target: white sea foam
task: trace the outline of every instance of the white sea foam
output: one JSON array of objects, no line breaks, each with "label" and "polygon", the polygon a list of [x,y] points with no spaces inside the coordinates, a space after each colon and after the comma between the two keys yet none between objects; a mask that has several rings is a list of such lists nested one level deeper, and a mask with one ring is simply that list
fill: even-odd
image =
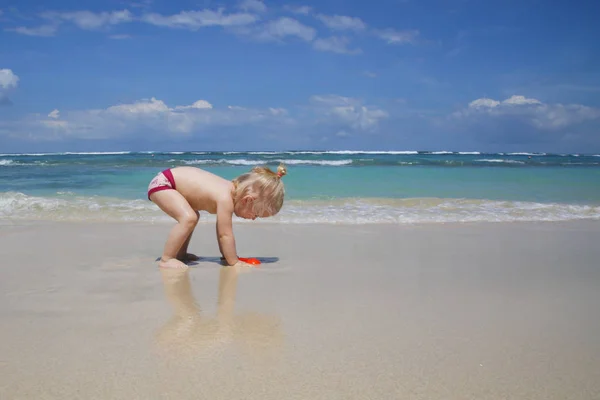
[{"label": "white sea foam", "polygon": [[95,196],[91,197],[76,196],[68,192],[60,192],[54,197],[46,197],[30,196],[16,192],[5,192],[0,194],[0,219],[15,220],[89,221],[147,221],[168,220],[161,216],[154,204],[146,200],[128,200]]},{"label": "white sea foam", "polygon": [[352,164],[353,160],[305,160],[296,159],[292,160],[276,160],[287,164],[294,165],[319,165],[336,166],[340,166]]},{"label": "white sea foam", "polygon": [[295,155],[300,154],[306,154],[321,155],[325,154],[342,155],[351,155],[368,154],[391,155],[405,155],[418,154],[418,151],[369,151],[339,150],[334,151],[288,151],[284,153],[289,154]]},{"label": "white sea foam", "polygon": [[[221,159],[217,160],[213,159],[207,159],[203,160],[202,159],[198,160],[184,160],[183,163],[189,165],[196,165],[219,164],[242,165],[261,165],[265,163],[264,161],[255,160],[237,159],[233,159],[229,160],[225,159]],[[171,161],[177,161],[176,159]]]},{"label": "white sea foam", "polygon": [[[240,165],[265,165],[265,160],[230,159],[208,159],[206,160],[184,160],[183,163],[189,165],[198,165],[217,164]],[[339,166],[352,164],[352,160],[313,160],[291,159],[273,159],[268,162],[281,162],[290,165],[314,165]],[[169,162],[174,162],[179,160],[169,160]]]},{"label": "white sea foam", "polygon": [[132,154],[132,151],[116,151],[114,152],[59,152],[51,153],[53,152],[45,153],[16,153],[12,154],[8,153],[0,154],[0,156],[49,156],[72,155],[117,155]]},{"label": "white sea foam", "polygon": [[233,159],[229,160],[225,159],[221,159],[216,162],[217,163],[225,164],[238,165],[263,165],[265,162],[261,160],[257,160],[237,159]]},{"label": "white sea foam", "polygon": [[45,161],[38,161],[26,162],[17,160],[7,159],[0,159],[0,166],[13,166],[24,167],[22,166],[28,167],[32,166],[39,167],[51,166],[54,164],[51,164]]},{"label": "white sea foam", "polygon": [[522,161],[511,160],[503,159],[478,159],[473,161],[477,162],[481,162],[498,163],[519,164],[526,164]]},{"label": "white sea foam", "polygon": [[191,165],[207,164],[212,163],[218,163],[214,160],[181,160],[171,159],[167,161],[170,162],[178,162],[182,161],[184,164]]},{"label": "white sea foam", "polygon": [[[300,150],[298,151],[231,151],[223,152],[224,155],[245,154],[255,155],[300,154],[310,154],[317,155],[321,154],[336,155],[351,155],[364,154],[387,155],[414,155],[420,152],[413,150],[310,150]],[[29,153],[0,153],[0,156],[50,156],[73,155],[116,155],[139,154],[169,154],[178,155],[188,153],[185,151],[160,151],[155,150],[151,151],[139,151],[141,152],[129,151],[83,152],[51,152]],[[490,153],[488,154],[518,156],[545,156],[549,155],[560,156],[571,156],[575,157],[582,156],[582,154],[559,154],[527,152],[500,152],[498,153]],[[424,151],[423,154],[440,155],[447,154],[474,155],[483,154],[479,151],[451,151],[441,150],[439,151]],[[190,154],[202,155],[211,153],[206,151],[191,151]],[[599,154],[589,155],[599,157]]]},{"label": "white sea foam", "polygon": [[118,155],[131,154],[131,152],[129,151],[117,151],[113,152],[72,152],[56,153],[56,155]]},{"label": "white sea foam", "polygon": [[600,163],[594,162],[574,162],[570,163],[564,163],[560,165],[585,165],[589,166],[590,165],[600,165]]},{"label": "white sea foam", "polygon": [[387,155],[385,154],[394,155],[411,155],[418,154],[418,151],[408,150],[406,151],[329,151],[325,153],[328,154],[376,154]]},{"label": "white sea foam", "polygon": [[54,154],[52,153],[18,153],[14,154],[6,153],[2,153],[4,154],[0,154],[0,156],[17,156],[15,157],[22,156],[44,156]]},{"label": "white sea foam", "polygon": [[[557,221],[582,220],[600,220],[600,206],[548,203],[501,201],[466,199],[415,198],[402,199],[341,199],[329,201],[307,200],[288,200],[278,216],[258,220],[254,223],[301,224],[305,223],[358,224],[384,223],[395,224],[471,222]],[[53,197],[37,197],[15,192],[0,193],[0,219],[8,221],[17,220],[86,221],[127,221],[168,222],[173,221],[146,199],[130,200],[95,196],[89,197],[79,196],[66,192]],[[203,215],[202,222],[214,222],[214,215]],[[236,223],[247,222],[236,218]]]},{"label": "white sea foam", "polygon": [[292,204],[287,207],[285,216],[273,217],[283,222],[298,223],[314,222],[341,223],[389,223],[400,224],[423,223],[478,222],[548,221],[560,221],[582,219],[600,219],[600,207],[530,203],[448,199],[408,199],[400,202],[376,202],[365,200],[347,201],[342,204],[334,204],[318,207],[298,207]]},{"label": "white sea foam", "polygon": [[227,152],[223,152],[224,155],[244,154],[259,155],[265,155],[280,154],[284,154],[285,152],[265,151],[252,151],[248,152],[236,151],[229,151]]}]

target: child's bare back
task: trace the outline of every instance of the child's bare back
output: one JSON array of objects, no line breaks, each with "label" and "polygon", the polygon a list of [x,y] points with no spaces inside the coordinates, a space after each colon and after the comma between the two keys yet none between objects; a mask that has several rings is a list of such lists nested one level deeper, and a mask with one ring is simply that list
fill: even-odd
[{"label": "child's bare back", "polygon": [[216,214],[217,210],[217,203],[222,202],[230,203],[233,209],[233,199],[232,194],[234,187],[232,182],[210,172],[194,167],[179,167],[171,169],[176,185],[177,190],[187,201],[194,210],[199,211],[206,211],[212,214]]}]

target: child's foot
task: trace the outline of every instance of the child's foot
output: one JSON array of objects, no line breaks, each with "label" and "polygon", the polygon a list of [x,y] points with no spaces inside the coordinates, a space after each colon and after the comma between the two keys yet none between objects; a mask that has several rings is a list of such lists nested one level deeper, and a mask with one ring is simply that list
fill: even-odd
[{"label": "child's foot", "polygon": [[190,268],[184,263],[174,258],[164,261],[160,260],[159,265],[160,268],[179,269],[185,269]]}]

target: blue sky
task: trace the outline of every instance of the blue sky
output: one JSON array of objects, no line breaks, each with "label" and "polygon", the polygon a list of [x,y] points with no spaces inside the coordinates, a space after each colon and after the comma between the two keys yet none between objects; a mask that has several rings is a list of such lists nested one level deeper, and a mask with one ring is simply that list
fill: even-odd
[{"label": "blue sky", "polygon": [[598,1],[485,0],[271,1],[176,1],[154,0],[58,1],[5,0],[0,7],[0,152],[46,151],[175,150],[246,150],[319,149],[599,152],[600,144],[600,27],[596,24],[600,9]]}]

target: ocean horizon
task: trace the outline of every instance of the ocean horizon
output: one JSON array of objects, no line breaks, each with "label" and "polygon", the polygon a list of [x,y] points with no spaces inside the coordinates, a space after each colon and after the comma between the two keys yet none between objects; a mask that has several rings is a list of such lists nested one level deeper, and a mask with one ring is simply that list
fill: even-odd
[{"label": "ocean horizon", "polygon": [[[398,150],[390,151],[355,150],[217,151],[142,151],[23,153],[0,153],[0,177],[2,184],[0,195],[0,217],[7,223],[28,220],[73,221],[140,221],[159,222],[171,220],[146,198],[147,185],[154,175],[163,169],[179,166],[196,166],[230,179],[258,165],[267,165],[274,170],[281,161],[288,166],[285,205],[278,216],[257,221],[261,223],[326,223],[349,224],[382,223],[402,224],[419,223],[540,221],[600,220],[600,154],[558,154],[535,152],[507,152]],[[214,216],[202,216],[202,222],[214,220]]]}]

